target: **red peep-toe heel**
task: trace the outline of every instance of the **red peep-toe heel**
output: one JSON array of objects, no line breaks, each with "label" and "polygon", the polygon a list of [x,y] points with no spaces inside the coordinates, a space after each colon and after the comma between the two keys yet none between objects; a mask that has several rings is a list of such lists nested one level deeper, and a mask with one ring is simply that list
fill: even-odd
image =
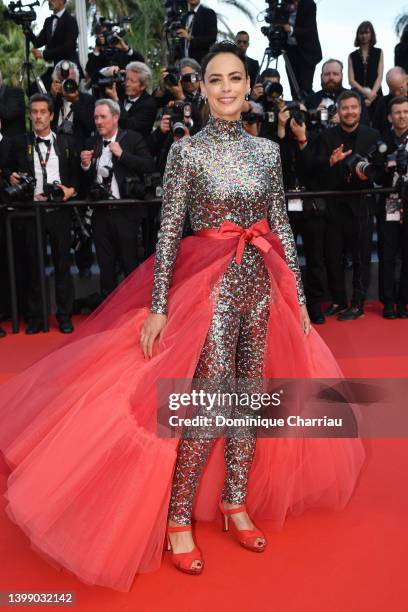
[{"label": "red peep-toe heel", "polygon": [[[235,534],[240,544],[247,549],[254,552],[263,552],[266,547],[266,540],[264,534],[257,528],[250,530],[238,530],[234,522],[233,523],[235,530]],[[221,501],[219,507],[223,515],[223,529],[226,533],[229,529],[229,519],[231,515],[242,512],[246,512],[245,504],[235,508],[225,509]],[[258,538],[265,540],[263,544],[255,544]]]},{"label": "red peep-toe heel", "polygon": [[[173,552],[168,534],[171,533],[178,532],[191,531],[191,525],[185,525],[187,526],[171,527],[167,527],[167,550],[172,552],[171,557],[173,563],[178,570],[193,575],[198,575],[202,572],[204,565],[201,552],[196,545],[191,552],[177,553]],[[191,567],[194,561],[199,561],[202,565],[199,567]]]}]

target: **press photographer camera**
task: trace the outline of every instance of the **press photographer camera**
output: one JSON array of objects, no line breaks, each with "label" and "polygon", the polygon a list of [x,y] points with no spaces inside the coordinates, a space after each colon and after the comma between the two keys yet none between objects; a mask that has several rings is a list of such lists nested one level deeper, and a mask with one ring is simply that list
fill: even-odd
[{"label": "press photographer camera", "polygon": [[96,73],[97,75],[103,68],[111,66],[118,66],[119,69],[124,69],[129,62],[134,61],[139,61],[144,62],[144,57],[128,45],[123,38],[126,35],[133,17],[122,17],[116,22],[112,22],[102,16],[94,29],[95,37],[95,50],[88,54],[88,60],[86,66],[86,73],[94,83]]},{"label": "press photographer camera", "polygon": [[190,102],[180,100],[170,103],[164,110],[163,115],[169,115],[170,119],[170,128],[173,135],[179,137],[185,136],[186,128],[189,130],[193,126],[192,115],[192,110]]},{"label": "press photographer camera", "polygon": [[3,190],[2,196],[2,200],[7,204],[17,201],[21,201],[32,200],[34,195],[35,184],[36,184],[35,178],[29,175],[18,173],[18,183],[16,184],[6,186]]},{"label": "press photographer camera", "polygon": [[27,29],[31,27],[31,23],[36,20],[36,14],[32,7],[36,6],[40,6],[39,0],[25,5],[19,0],[15,2],[9,2],[7,9],[3,12],[4,19],[13,21],[15,23],[22,26],[23,30]]},{"label": "press photographer camera", "polygon": [[310,109],[307,111],[308,119],[308,123],[310,128],[318,132],[327,128],[331,126],[331,121],[337,114],[337,105],[333,103],[327,107],[323,107],[315,109]]},{"label": "press photographer camera", "polygon": [[354,177],[361,179],[361,175],[372,182],[379,182],[383,176],[384,168],[387,159],[387,155],[388,146],[382,141],[378,141],[374,146],[370,148],[365,156],[361,155],[357,153],[353,153],[348,157],[344,159],[343,164],[346,179],[349,183]]}]

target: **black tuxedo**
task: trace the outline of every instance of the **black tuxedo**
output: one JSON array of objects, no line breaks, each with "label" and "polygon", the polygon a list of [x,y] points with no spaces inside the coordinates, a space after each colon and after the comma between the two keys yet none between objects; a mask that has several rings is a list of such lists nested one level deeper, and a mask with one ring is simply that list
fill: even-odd
[{"label": "black tuxedo", "polygon": [[[54,66],[60,61],[64,59],[73,61],[80,67],[78,55],[76,51],[78,34],[79,33],[77,21],[66,9],[63,14],[58,20],[54,33],[52,33],[52,26],[54,19],[54,15],[46,18],[42,30],[37,36],[32,31],[30,34],[30,39],[36,49],[45,46],[43,53],[43,59],[47,62],[53,62]],[[50,67],[42,76],[43,82],[48,91],[51,84],[52,69]]]},{"label": "black tuxedo", "polygon": [[[215,11],[200,4],[193,18],[192,27],[192,38],[189,47],[189,56],[200,63],[213,43],[215,43],[217,36],[217,17]],[[182,24],[183,28],[186,26],[187,18],[186,14],[182,19]]]},{"label": "black tuxedo", "polygon": [[247,56],[246,57],[246,62],[250,79],[250,84],[251,88],[254,86],[259,69],[259,63],[258,61]]},{"label": "black tuxedo", "polygon": [[0,110],[1,130],[4,135],[9,136],[15,136],[19,134],[24,134],[26,130],[25,125],[25,106],[24,93],[22,89],[3,84],[0,88]]},{"label": "black tuxedo", "polygon": [[[137,267],[139,260],[138,237],[141,219],[140,208],[136,205],[116,206],[113,199],[113,204],[107,207],[95,206],[92,218],[93,232],[97,259],[100,270],[100,278],[101,292],[104,298],[115,289],[117,283],[117,263],[125,275],[129,274]],[[130,177],[155,171],[155,164],[143,139],[139,133],[119,129],[116,139],[124,151],[119,159],[112,154],[113,174],[117,182],[120,194],[122,194],[126,177]],[[101,136],[97,135],[90,138],[86,144],[86,150],[94,150],[94,156],[89,171],[92,180],[96,180],[97,161],[101,154],[103,145]]]},{"label": "black tuxedo", "polygon": [[126,98],[120,102],[121,112],[119,124],[122,129],[138,132],[144,137],[146,137],[150,134],[157,115],[157,105],[155,99],[145,91],[143,91],[139,98],[134,102],[130,108],[126,112],[125,105]]},{"label": "black tuxedo", "polygon": [[[70,118],[73,122],[73,134],[76,147],[79,153],[82,149],[83,150],[85,142],[95,128],[94,120],[95,100],[90,94],[80,92],[79,99],[71,104],[72,114]],[[57,133],[58,127],[58,122],[61,109],[63,105],[63,97],[59,95],[54,99],[54,118],[52,124],[52,130]]]},{"label": "black tuxedo", "polygon": [[[44,233],[48,234],[55,271],[55,288],[56,292],[57,316],[59,321],[69,318],[72,313],[74,294],[73,280],[70,272],[71,226],[71,208],[63,203],[58,203],[55,208],[46,210],[43,216],[43,223]],[[34,218],[27,218],[24,223],[27,254],[28,287],[27,310],[27,318],[33,322],[39,322],[41,318],[41,306],[37,257],[36,225]],[[61,183],[67,187],[74,187],[77,191],[79,182],[79,166],[78,155],[72,138],[64,135],[57,135],[53,145],[59,160],[59,168]],[[16,166],[12,171],[26,172],[34,176],[34,133],[14,138],[13,147]]]},{"label": "black tuxedo", "polygon": [[[336,93],[328,94],[322,90],[321,90],[308,96],[305,101],[305,104],[308,110],[317,109],[324,98],[332,97],[333,103],[337,103],[337,100],[340,94],[345,91],[350,91],[342,86]],[[360,125],[369,125],[369,119],[366,107],[364,101],[364,97],[358,92],[353,92],[358,94],[360,98],[361,102],[361,114]]]},{"label": "black tuxedo", "polygon": [[286,49],[301,90],[307,92],[311,92],[315,67],[322,59],[322,52],[318,34],[316,15],[316,3],[312,0],[299,0],[293,34],[297,42],[296,46],[287,45]]},{"label": "black tuxedo", "polygon": [[[334,303],[347,303],[343,262],[343,258],[346,247],[350,249],[353,261],[353,287],[352,304],[357,305],[363,304],[369,286],[372,243],[373,218],[376,207],[374,197],[368,196],[339,197],[328,200],[327,210],[326,249],[326,260],[329,285]],[[377,130],[360,125],[352,134],[345,133],[340,126],[326,129],[317,139],[312,154],[315,174],[321,177],[323,189],[338,190],[355,190],[371,188],[372,184],[367,180],[363,181],[356,177],[348,182],[345,176],[344,162],[339,162],[330,168],[329,161],[332,152],[343,143],[345,151],[349,149],[364,156],[379,139],[380,134]]]}]

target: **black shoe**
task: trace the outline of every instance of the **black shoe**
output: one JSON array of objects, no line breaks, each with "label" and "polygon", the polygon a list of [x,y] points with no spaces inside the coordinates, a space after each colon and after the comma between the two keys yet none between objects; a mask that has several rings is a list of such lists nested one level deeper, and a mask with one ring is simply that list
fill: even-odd
[{"label": "black shoe", "polygon": [[27,326],[25,330],[25,334],[30,335],[36,334],[43,331],[43,326],[41,322],[36,320],[29,320]]},{"label": "black shoe", "polygon": [[72,322],[70,318],[69,318],[61,320],[58,324],[59,330],[59,331],[66,334],[71,333],[75,330],[74,329]]},{"label": "black shoe", "polygon": [[326,320],[324,315],[319,306],[308,307],[308,311],[309,317],[311,322],[315,324],[324,324]]},{"label": "black shoe", "polygon": [[348,309],[341,313],[337,318],[337,320],[342,321],[354,320],[364,316],[364,311],[362,305],[351,305]]},{"label": "black shoe", "polygon": [[347,304],[341,303],[343,304],[339,304],[333,303],[328,307],[324,313],[326,316],[330,316],[337,315],[347,310]]},{"label": "black shoe", "polygon": [[6,335],[6,331],[2,328],[0,326],[0,338],[5,337]]},{"label": "black shoe", "polygon": [[397,315],[399,318],[406,319],[408,318],[408,309],[405,304],[403,304],[399,303],[398,305],[397,303]]},{"label": "black shoe", "polygon": [[391,303],[389,304],[384,304],[384,306],[382,314],[383,318],[388,319],[396,319],[398,315],[397,314],[394,309],[394,305]]}]

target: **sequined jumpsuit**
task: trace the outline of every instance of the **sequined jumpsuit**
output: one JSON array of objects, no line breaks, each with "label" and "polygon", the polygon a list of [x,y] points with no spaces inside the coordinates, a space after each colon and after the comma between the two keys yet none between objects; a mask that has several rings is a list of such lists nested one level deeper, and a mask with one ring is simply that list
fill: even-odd
[{"label": "sequined jumpsuit", "polygon": [[[162,219],[155,260],[152,312],[166,314],[168,293],[187,209],[193,231],[218,227],[227,220],[246,228],[266,217],[272,230],[278,234],[283,246],[287,263],[296,276],[299,303],[305,303],[295,244],[286,213],[278,145],[268,140],[251,136],[244,129],[241,121],[228,121],[210,117],[206,127],[195,136],[184,138],[173,145],[169,154],[164,180],[164,195]],[[247,243],[240,266],[232,259],[217,288],[213,317],[195,373],[197,379],[206,379],[222,389],[222,381],[236,379],[261,379],[269,311],[270,289],[269,275],[260,252],[255,246]],[[191,524],[192,505],[201,473],[215,439],[201,436],[193,438],[184,437],[179,444],[168,517],[180,524]],[[253,431],[247,435],[225,437],[225,451],[226,475],[222,497],[224,501],[235,504],[245,503],[248,476],[255,449],[256,439]]]}]

